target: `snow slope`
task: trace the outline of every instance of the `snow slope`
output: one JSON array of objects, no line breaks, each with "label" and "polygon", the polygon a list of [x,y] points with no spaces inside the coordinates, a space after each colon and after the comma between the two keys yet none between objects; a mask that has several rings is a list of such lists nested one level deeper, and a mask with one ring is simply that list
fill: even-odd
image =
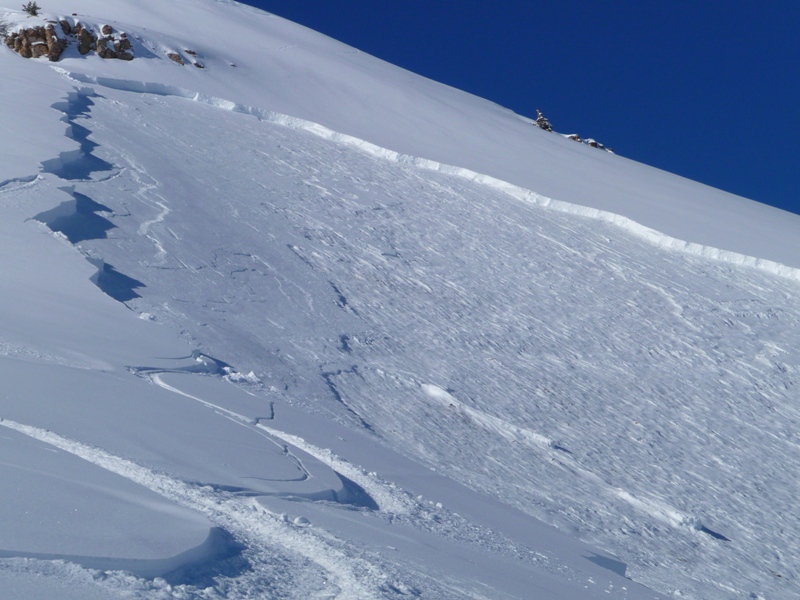
[{"label": "snow slope", "polygon": [[[81,56],[71,47],[60,62],[26,61],[2,47],[0,198],[3,260],[0,323],[2,516],[0,578],[5,597],[118,598],[379,597],[474,598],[767,598],[796,596],[798,438],[794,388],[798,375],[798,217],[565,140],[500,107],[406,72],[282,19],[231,1],[51,1],[41,18],[65,18],[128,32],[138,57],[130,63]],[[0,10],[12,24],[36,22],[10,10]],[[167,59],[167,52],[183,53],[186,67]]]}]

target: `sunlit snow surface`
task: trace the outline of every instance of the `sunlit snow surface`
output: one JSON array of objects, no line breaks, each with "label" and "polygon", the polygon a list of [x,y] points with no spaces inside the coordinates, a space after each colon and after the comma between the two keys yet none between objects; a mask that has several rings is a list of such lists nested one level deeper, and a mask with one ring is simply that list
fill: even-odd
[{"label": "sunlit snow surface", "polygon": [[[771,598],[797,595],[799,422],[794,387],[798,377],[798,284],[790,254],[792,241],[739,239],[748,214],[758,226],[778,222],[798,234],[797,219],[687,182],[539,132],[492,106],[364,58],[333,75],[314,71],[306,57],[281,62],[306,69],[267,81],[242,81],[249,55],[230,56],[205,42],[207,69],[185,72],[156,53],[197,41],[135,31],[153,56],[122,65],[71,56],[54,68],[2,51],[11,78],[41,92],[16,126],[14,116],[24,103],[4,88],[0,93],[5,131],[41,124],[0,176],[0,230],[4,253],[0,302],[0,476],[0,578],[4,597],[117,598],[385,597],[570,598]],[[429,103],[407,108],[406,129],[381,118],[397,99],[377,107],[360,104],[353,90],[384,72],[387,89],[406,77]],[[309,44],[302,51],[311,56],[329,41],[277,19],[259,16],[281,35]],[[86,2],[99,18],[130,20],[143,16],[127,4]],[[645,204],[675,193],[675,211],[659,231],[660,213],[632,204],[638,190]],[[176,3],[241,20],[244,6],[188,1]],[[515,143],[528,144],[548,166],[546,174],[529,173]],[[511,132],[495,138],[456,131],[464,114],[483,116],[475,131]],[[343,88],[329,107],[311,94],[337,75]],[[146,24],[180,22],[177,9],[161,9]],[[732,216],[715,228],[703,223],[727,206]],[[700,203],[698,221],[679,225]]]}]

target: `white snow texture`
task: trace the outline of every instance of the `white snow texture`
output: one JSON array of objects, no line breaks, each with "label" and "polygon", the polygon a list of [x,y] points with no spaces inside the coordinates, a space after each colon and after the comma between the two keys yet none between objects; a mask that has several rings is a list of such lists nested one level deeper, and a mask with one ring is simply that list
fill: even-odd
[{"label": "white snow texture", "polygon": [[276,16],[233,2],[209,0],[49,0],[40,17],[0,8],[11,28],[62,20],[126,33],[134,44],[134,61],[104,60],[70,46],[58,63],[22,58],[3,45],[0,96],[0,280],[0,598],[159,598],[792,598],[800,596],[798,484],[800,414],[796,391],[800,373],[800,218],[533,128],[531,119],[400,69]]}]

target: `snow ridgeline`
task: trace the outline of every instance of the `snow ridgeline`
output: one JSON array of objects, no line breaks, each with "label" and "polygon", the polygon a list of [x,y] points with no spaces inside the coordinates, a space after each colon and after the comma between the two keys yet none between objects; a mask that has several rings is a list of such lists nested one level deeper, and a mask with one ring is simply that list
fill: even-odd
[{"label": "snow ridgeline", "polygon": [[303,130],[327,140],[353,147],[376,157],[454,176],[503,192],[517,200],[555,211],[579,216],[612,224],[638,237],[659,248],[751,268],[794,281],[800,281],[800,269],[769,260],[675,238],[639,223],[625,216],[611,212],[550,198],[509,182],[465,168],[442,163],[432,160],[400,153],[347,134],[335,131],[321,124],[284,114],[252,106],[245,105],[170,85],[87,75],[52,66],[54,70],[66,78],[79,83],[101,86],[117,90],[183,98],[233,112],[254,116],[259,119],[298,130]]}]

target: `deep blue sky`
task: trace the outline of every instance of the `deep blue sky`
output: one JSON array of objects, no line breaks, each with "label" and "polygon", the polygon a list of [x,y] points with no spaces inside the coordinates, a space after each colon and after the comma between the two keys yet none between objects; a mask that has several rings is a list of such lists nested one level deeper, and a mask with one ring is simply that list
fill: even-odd
[{"label": "deep blue sky", "polygon": [[548,0],[245,0],[250,4],[307,26],[409,70],[494,101],[526,116],[533,116],[539,107],[559,131],[597,139],[622,155],[746,197],[800,213],[800,32],[800,0]]}]

